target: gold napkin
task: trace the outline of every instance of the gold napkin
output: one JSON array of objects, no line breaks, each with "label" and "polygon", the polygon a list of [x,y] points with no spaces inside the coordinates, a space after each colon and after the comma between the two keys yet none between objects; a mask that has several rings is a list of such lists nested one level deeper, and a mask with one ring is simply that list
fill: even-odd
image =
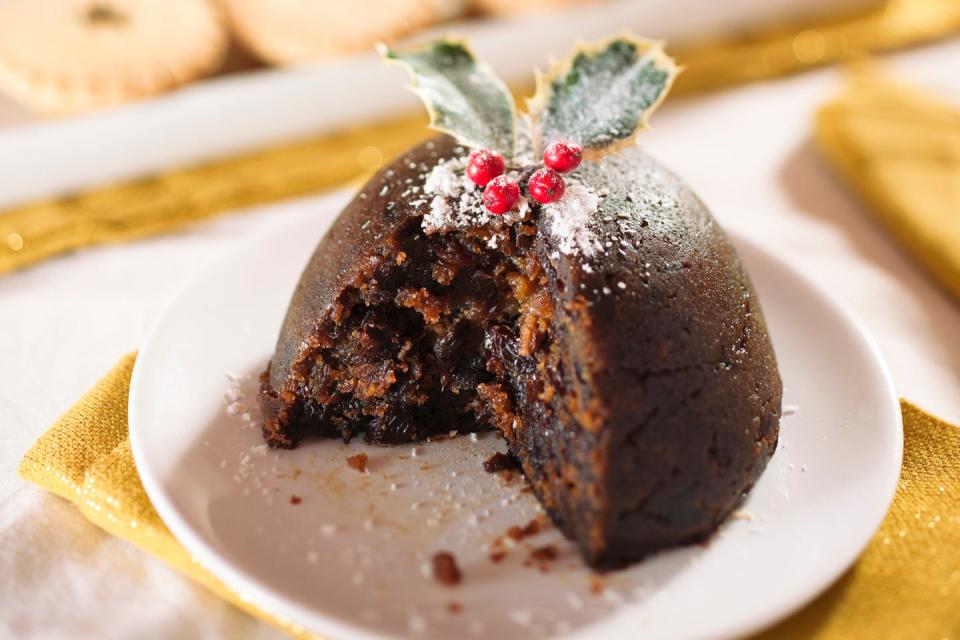
[{"label": "gold napkin", "polygon": [[[902,400],[905,436],[904,466],[896,497],[884,523],[856,564],[836,584],[804,610],[760,636],[765,640],[876,640],[884,638],[960,639],[960,438],[960,431]],[[302,637],[309,637],[303,629],[268,614],[207,572],[177,543],[156,514],[139,481],[128,440],[127,399],[135,354],[127,355],[49,429],[25,455],[18,470],[21,476],[75,503],[90,520],[110,532],[135,544],[250,613]]]},{"label": "gold napkin", "polygon": [[[918,261],[948,290],[960,299],[960,111],[918,90],[888,81],[870,67],[861,66],[852,70],[846,91],[819,111],[816,122],[816,142],[832,164],[870,206],[868,210],[880,220],[903,246]],[[960,73],[960,60],[955,71]]]},{"label": "gold napkin", "polygon": [[[203,165],[170,172],[67,197],[28,204],[0,212],[0,275],[58,254],[99,244],[115,243],[178,229],[188,224],[244,207],[336,188],[364,174],[428,135],[423,117],[401,117],[397,119],[249,153]],[[948,36],[960,30],[960,0],[886,0],[857,15],[842,16],[813,24],[790,25],[682,50],[676,55],[685,68],[674,88],[675,94],[693,92],[779,76],[873,52],[889,50]]]},{"label": "gold napkin", "polygon": [[136,355],[132,353],[125,356],[51,427],[26,453],[18,469],[20,476],[74,503],[88,519],[110,533],[133,543],[246,612],[278,626],[298,638],[317,638],[297,625],[264,611],[202,567],[174,538],[155,511],[141,484],[134,462],[128,434],[127,407],[131,376]]}]

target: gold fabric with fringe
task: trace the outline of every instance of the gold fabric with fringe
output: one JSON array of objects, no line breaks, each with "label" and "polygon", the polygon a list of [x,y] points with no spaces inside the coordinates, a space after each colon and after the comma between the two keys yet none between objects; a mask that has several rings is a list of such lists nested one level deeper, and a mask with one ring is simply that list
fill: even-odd
[{"label": "gold fabric with fringe", "polygon": [[298,626],[264,611],[203,568],[175,539],[159,517],[142,486],[134,461],[128,434],[127,407],[130,384],[136,353],[125,356],[51,427],[26,453],[18,469],[19,476],[74,503],[88,519],[108,532],[131,542],[143,550],[161,559],[175,569],[246,612],[276,625],[299,638],[317,638]]},{"label": "gold fabric with fringe", "polygon": [[[902,400],[905,437],[904,465],[898,491],[887,517],[859,560],[839,581],[807,608],[760,636],[757,640],[876,640],[880,638],[906,638],[955,639],[960,637],[960,542],[960,429],[941,421]],[[127,401],[135,354],[127,355],[49,429],[24,456],[18,472],[24,478],[73,502],[92,522],[142,548],[244,610],[303,638],[314,637],[299,627],[267,613],[214,577],[194,560],[167,530],[149,501],[137,474],[128,438]]]},{"label": "gold fabric with fringe", "polygon": [[[339,187],[377,168],[380,164],[428,135],[422,116],[405,118],[300,141],[62,198],[26,204],[0,213],[0,275],[59,254],[99,244],[123,242],[157,233],[168,232],[200,220],[241,208]],[[960,0],[889,0],[866,12],[813,25],[784,27],[742,38],[707,44],[678,54],[677,58],[686,68],[674,87],[674,93],[687,93],[774,77],[856,57],[865,53],[889,50],[945,37],[960,30]]]}]

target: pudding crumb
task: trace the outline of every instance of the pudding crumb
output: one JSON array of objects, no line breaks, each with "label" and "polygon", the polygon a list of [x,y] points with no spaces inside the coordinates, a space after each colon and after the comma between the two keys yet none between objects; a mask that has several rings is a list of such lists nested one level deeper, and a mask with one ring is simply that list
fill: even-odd
[{"label": "pudding crumb", "polygon": [[519,468],[519,463],[513,456],[507,453],[496,452],[483,462],[483,467],[486,472],[493,473],[507,470],[507,471]]},{"label": "pudding crumb", "polygon": [[462,579],[462,574],[454,556],[450,553],[445,551],[436,552],[432,557],[432,576],[439,582],[445,585],[452,586],[460,583]]},{"label": "pudding crumb", "polygon": [[365,453],[361,453],[346,458],[348,466],[362,473],[367,472],[367,467],[368,455]]},{"label": "pudding crumb", "polygon": [[541,524],[540,520],[535,518],[523,526],[512,526],[507,530],[506,535],[510,538],[517,541],[533,536],[539,533],[541,529]]}]

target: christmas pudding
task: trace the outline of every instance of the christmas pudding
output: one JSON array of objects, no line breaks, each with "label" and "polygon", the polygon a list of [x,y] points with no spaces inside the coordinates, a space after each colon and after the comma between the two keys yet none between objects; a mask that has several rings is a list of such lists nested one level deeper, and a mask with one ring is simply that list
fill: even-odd
[{"label": "christmas pudding", "polygon": [[549,515],[593,567],[618,568],[659,549],[704,540],[737,505],[765,467],[777,444],[782,390],[775,358],[757,298],[731,244],[702,203],[680,180],[631,143],[668,90],[676,68],[656,44],[620,36],[584,49],[543,77],[527,114],[518,118],[506,87],[459,42],[444,40],[410,52],[385,52],[388,59],[407,65],[441,135],[413,149],[376,174],[339,216],[318,246],[295,291],[260,394],[266,442],[276,447],[295,447],[304,437],[362,438],[377,445],[413,442],[438,434],[494,429],[502,436]]}]

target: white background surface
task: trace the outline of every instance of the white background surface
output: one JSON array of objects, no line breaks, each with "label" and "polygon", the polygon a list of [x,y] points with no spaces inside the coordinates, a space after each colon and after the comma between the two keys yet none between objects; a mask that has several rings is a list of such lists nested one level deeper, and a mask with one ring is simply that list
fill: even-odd
[{"label": "white background surface", "polygon": [[[133,638],[142,637],[278,637],[276,632],[239,614],[124,542],[103,534],[64,502],[18,480],[13,472],[24,450],[126,351],[135,349],[163,304],[199,267],[250,234],[259,233],[312,206],[306,201],[282,211],[260,208],[166,236],[117,247],[99,248],[45,262],[22,272],[0,278],[0,577],[0,636]],[[645,134],[644,144],[692,185],[723,223],[757,239],[830,289],[858,313],[886,355],[899,393],[952,423],[960,423],[960,333],[960,306],[946,295],[884,234],[845,187],[834,178],[810,143],[813,111],[840,88],[840,73],[831,69],[696,98],[670,101],[654,119],[655,130]],[[887,58],[902,79],[935,90],[955,104],[960,103],[960,41],[955,40]]]}]

